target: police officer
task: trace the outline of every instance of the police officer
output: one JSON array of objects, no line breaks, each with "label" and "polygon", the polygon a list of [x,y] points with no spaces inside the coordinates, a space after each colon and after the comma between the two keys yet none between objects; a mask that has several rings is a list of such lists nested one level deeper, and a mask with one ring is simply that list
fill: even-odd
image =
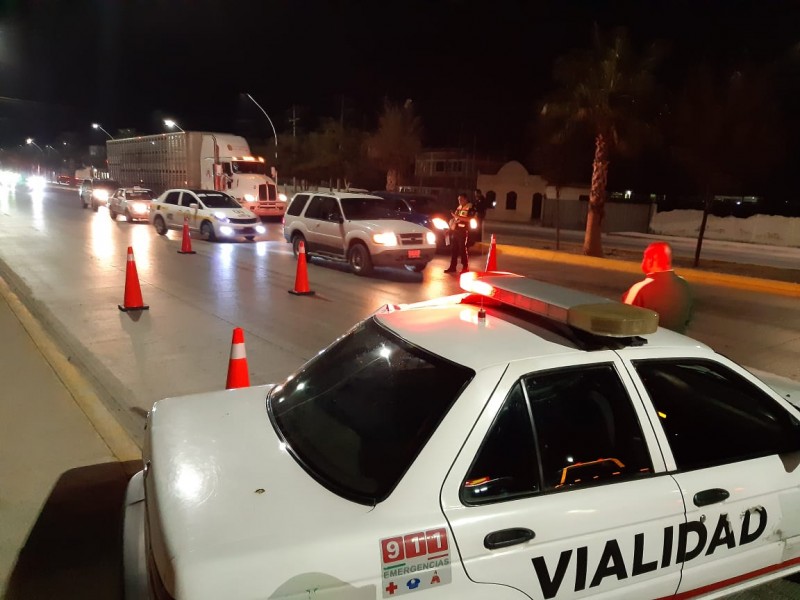
[{"label": "police officer", "polygon": [[470,220],[475,214],[474,206],[470,203],[466,194],[462,193],[458,197],[458,201],[459,205],[455,211],[451,213],[453,217],[451,221],[451,262],[449,268],[444,271],[446,273],[455,273],[456,269],[459,257],[460,257],[462,267],[461,272],[469,271],[467,250]]},{"label": "police officer", "polygon": [[692,296],[688,283],[673,271],[671,247],[665,242],[656,242],[649,245],[644,251],[641,270],[647,275],[645,279],[633,285],[622,298],[624,303],[651,309],[659,314],[659,325],[680,333],[685,333],[692,316],[693,306]]}]

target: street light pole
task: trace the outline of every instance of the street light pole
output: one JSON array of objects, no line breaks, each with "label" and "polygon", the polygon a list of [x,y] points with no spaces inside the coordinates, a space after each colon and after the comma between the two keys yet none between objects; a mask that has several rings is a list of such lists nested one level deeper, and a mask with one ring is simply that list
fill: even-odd
[{"label": "street light pole", "polygon": [[274,138],[275,142],[275,158],[277,162],[278,156],[278,140],[276,131],[273,123],[269,116],[266,112],[256,100],[248,93],[246,95],[261,111],[267,119],[273,131]]},{"label": "street light pole", "polygon": [[179,130],[181,132],[185,133],[184,129],[183,129],[174,121],[170,119],[166,119],[163,121],[164,125],[170,128],[175,128]]},{"label": "street light pole", "polygon": [[26,140],[26,144],[35,146],[43,155],[45,153],[44,152],[42,148],[32,139],[34,138],[27,138]]},{"label": "street light pole", "polygon": [[92,123],[92,127],[95,129],[99,129],[100,130],[107,135],[109,139],[115,139],[112,135],[105,130],[100,124],[96,123]]}]

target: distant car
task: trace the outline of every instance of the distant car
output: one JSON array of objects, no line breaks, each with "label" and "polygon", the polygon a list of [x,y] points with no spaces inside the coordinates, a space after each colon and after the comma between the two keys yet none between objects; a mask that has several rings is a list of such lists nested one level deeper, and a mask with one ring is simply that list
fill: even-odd
[{"label": "distant car", "polygon": [[85,179],[81,184],[79,191],[79,196],[81,200],[83,208],[87,208],[91,206],[92,210],[97,211],[99,207],[107,204],[109,198],[120,186],[119,182],[108,179],[94,178],[92,179]]},{"label": "distant car", "polygon": [[466,600],[718,598],[800,571],[800,415],[797,390],[782,395],[749,372],[700,342],[659,327],[657,313],[507,273],[468,273],[459,280],[466,293],[407,305],[388,305],[362,321],[278,384],[170,397],[156,403],[147,415],[142,468],[127,486],[122,564],[132,598],[219,599],[382,599],[413,595],[428,600]]},{"label": "distant car", "polygon": [[57,183],[60,185],[70,186],[75,185],[75,181],[74,177],[67,175],[59,175],[57,178]]},{"label": "distant car", "polygon": [[[455,205],[451,207],[446,206],[440,199],[434,196],[404,192],[375,191],[370,194],[397,201],[401,205],[397,208],[406,214],[406,219],[424,225],[436,233],[437,252],[443,252],[448,251],[450,229],[449,225]],[[470,224],[469,246],[474,245],[478,237],[472,234],[478,227],[478,221],[473,218]]]},{"label": "distant car", "polygon": [[358,275],[368,275],[375,266],[394,266],[422,272],[435,253],[435,236],[429,229],[422,225],[403,219],[403,212],[397,201],[381,198],[373,195],[346,191],[301,192],[294,196],[284,218],[284,235],[297,256],[300,242],[304,242],[306,254],[349,263],[353,272]]},{"label": "distant car", "polygon": [[111,195],[108,201],[109,216],[115,221],[120,215],[124,215],[127,221],[131,222],[136,221],[148,221],[150,206],[151,202],[154,198],[154,193],[149,189],[137,186],[130,188],[119,188]]},{"label": "distant car", "polygon": [[170,189],[166,191],[158,198],[152,201],[150,205],[149,219],[159,234],[164,236],[168,229],[182,229],[184,220],[187,220],[190,231],[197,232],[207,240],[212,241],[222,238],[231,238],[239,236],[251,241],[258,235],[266,233],[266,229],[261,223],[260,219],[244,208],[231,196],[225,192],[209,190]]}]

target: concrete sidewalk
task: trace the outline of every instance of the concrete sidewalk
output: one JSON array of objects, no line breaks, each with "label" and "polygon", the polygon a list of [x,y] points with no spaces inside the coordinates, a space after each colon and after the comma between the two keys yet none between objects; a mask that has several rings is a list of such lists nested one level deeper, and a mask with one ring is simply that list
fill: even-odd
[{"label": "concrete sidewalk", "polygon": [[8,287],[0,279],[0,379],[3,383],[0,411],[0,594],[5,600],[40,598],[88,598],[107,599],[119,597],[121,509],[127,479],[138,466],[139,450],[110,416],[88,385]]}]

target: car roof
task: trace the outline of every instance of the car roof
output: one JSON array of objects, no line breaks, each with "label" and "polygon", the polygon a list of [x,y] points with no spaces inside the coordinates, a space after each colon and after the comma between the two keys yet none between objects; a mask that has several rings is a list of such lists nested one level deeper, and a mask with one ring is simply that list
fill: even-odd
[{"label": "car roof", "polygon": [[308,190],[303,190],[296,193],[295,196],[302,194],[306,194],[311,196],[318,195],[323,195],[341,199],[344,198],[350,198],[369,199],[380,200],[385,199],[369,193],[356,192],[344,190],[329,190],[323,189],[314,191]]},{"label": "car roof", "polygon": [[[622,350],[635,353],[636,349],[670,348],[676,356],[713,352],[710,348],[690,338],[657,326],[657,315],[652,311],[629,306],[610,299],[506,273],[474,273],[461,281],[462,288],[472,291],[479,288],[468,280],[478,281],[487,288],[495,288],[484,294],[468,293],[407,305],[389,306],[373,315],[379,323],[409,342],[444,358],[477,370],[493,365],[538,357],[588,353],[599,350]],[[606,328],[610,319],[618,321],[622,334],[591,331],[592,327]],[[641,325],[643,333],[627,333],[629,327],[637,328]],[[587,321],[580,319],[586,314],[595,315]]]}]

